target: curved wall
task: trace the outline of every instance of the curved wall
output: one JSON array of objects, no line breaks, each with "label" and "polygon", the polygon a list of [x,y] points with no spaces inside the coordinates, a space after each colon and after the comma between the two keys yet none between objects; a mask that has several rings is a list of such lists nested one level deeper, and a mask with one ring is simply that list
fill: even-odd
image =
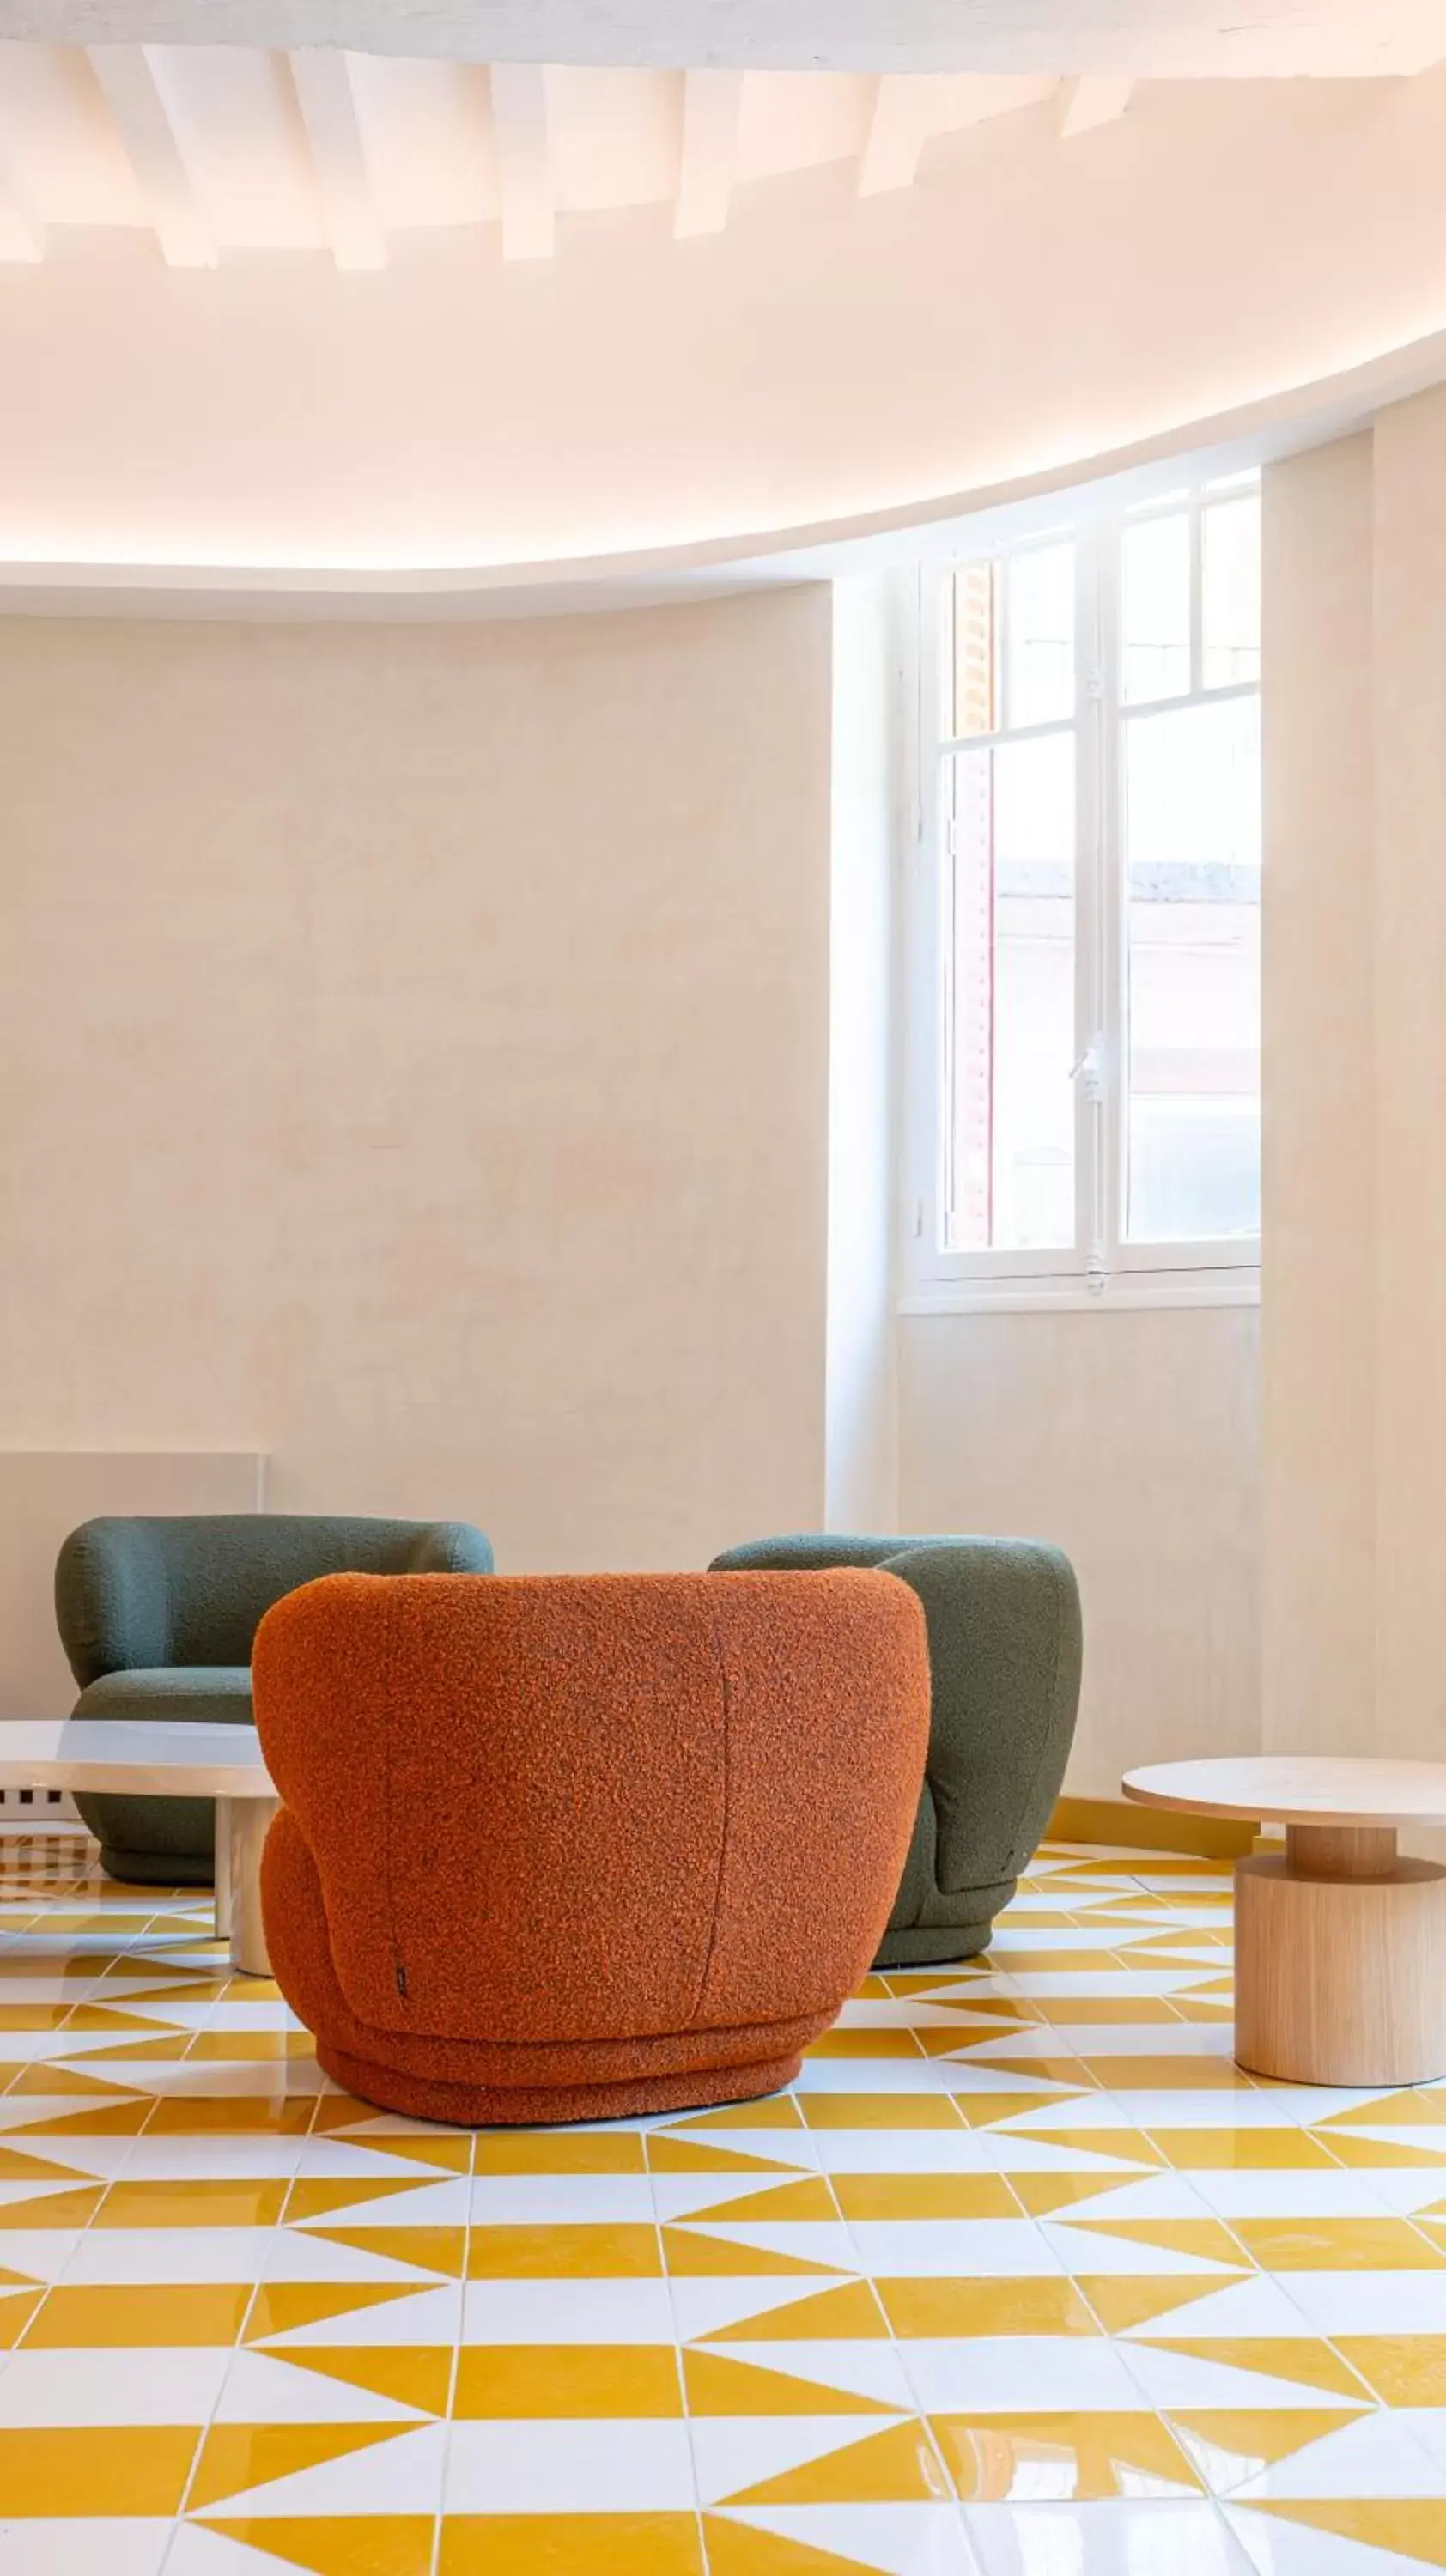
[{"label": "curved wall", "polygon": [[755,1530],[816,1524],[823,1506],[828,957],[830,610],[822,587],[628,614],[437,627],[0,618],[0,1205],[10,1218],[0,1284],[0,1437],[12,1450],[266,1453],[269,1507],[478,1519],[508,1568],[694,1566]]},{"label": "curved wall", "polygon": [[339,276],[319,256],[250,254],[210,273],[169,272],[132,236],[64,241],[42,267],[0,269],[0,561],[36,564],[502,571],[707,547],[744,556],[771,536],[951,508],[1011,478],[1072,470],[1408,348],[1446,326],[1439,218],[1446,70],[1406,83],[1197,83],[1144,88],[1118,122],[1062,143],[1049,106],[1027,109],[935,146],[914,189],[861,201],[844,166],[752,189],[722,237],[675,243],[660,211],[564,221],[555,261],[505,265],[480,234],[417,236],[376,273]]}]

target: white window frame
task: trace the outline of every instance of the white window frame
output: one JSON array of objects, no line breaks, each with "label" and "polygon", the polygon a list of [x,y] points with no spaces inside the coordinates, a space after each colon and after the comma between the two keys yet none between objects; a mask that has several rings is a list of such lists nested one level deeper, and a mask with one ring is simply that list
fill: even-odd
[{"label": "white window frame", "polygon": [[[914,844],[905,869],[902,970],[904,1135],[900,1160],[900,1304],[905,1313],[1000,1307],[1254,1304],[1260,1296],[1259,1237],[1150,1243],[1125,1240],[1127,909],[1120,832],[1123,728],[1135,715],[1156,715],[1258,694],[1259,681],[1204,688],[1201,569],[1202,507],[1229,487],[1192,480],[1188,491],[1192,572],[1191,687],[1173,696],[1123,702],[1119,643],[1121,538],[1126,525],[1181,509],[1184,486],[1137,510],[1077,505],[1017,534],[995,535],[919,566],[917,655],[912,687],[917,779]],[[1073,729],[1076,742],[1075,1016],[1075,1241],[1069,1248],[945,1250],[945,1202],[950,870],[942,791],[948,763],[958,752]],[[946,583],[958,565],[1006,559],[1069,536],[1076,546],[1076,698],[1074,719],[955,740],[944,735],[941,722]]]}]

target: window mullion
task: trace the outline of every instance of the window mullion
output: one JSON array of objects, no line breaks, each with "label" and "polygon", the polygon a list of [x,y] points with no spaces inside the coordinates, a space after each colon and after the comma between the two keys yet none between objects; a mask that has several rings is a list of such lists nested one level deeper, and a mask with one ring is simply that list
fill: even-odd
[{"label": "window mullion", "polygon": [[1093,1275],[1098,1263],[1100,1204],[1100,1006],[1099,983],[1100,923],[1098,851],[1100,795],[1100,694],[1102,673],[1097,538],[1092,530],[1080,528],[1077,551],[1076,644],[1075,1087],[1075,1266]]},{"label": "window mullion", "polygon": [[1097,533],[1096,554],[1100,609],[1099,786],[1095,864],[1099,892],[1098,1001],[1102,1067],[1098,1220],[1099,1253],[1107,1274],[1117,1271],[1123,1230],[1124,1143],[1127,1048],[1126,914],[1123,845],[1121,658],[1120,631],[1121,529],[1117,520],[1102,520]]},{"label": "window mullion", "polygon": [[1198,699],[1203,692],[1203,509],[1197,493],[1192,497],[1189,515],[1190,555],[1190,689],[1192,699]]}]

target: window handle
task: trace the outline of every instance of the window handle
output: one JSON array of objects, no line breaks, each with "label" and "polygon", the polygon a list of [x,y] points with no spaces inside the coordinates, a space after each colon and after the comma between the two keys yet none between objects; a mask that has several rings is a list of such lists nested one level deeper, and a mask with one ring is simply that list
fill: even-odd
[{"label": "window handle", "polygon": [[1070,1079],[1078,1083],[1085,1099],[1096,1106],[1104,1100],[1103,1038],[1097,1035],[1091,1040],[1070,1070]]}]

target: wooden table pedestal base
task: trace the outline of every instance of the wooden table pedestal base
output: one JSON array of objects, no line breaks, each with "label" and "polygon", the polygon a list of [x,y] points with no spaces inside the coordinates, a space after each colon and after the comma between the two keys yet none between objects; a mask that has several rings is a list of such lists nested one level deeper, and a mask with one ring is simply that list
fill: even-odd
[{"label": "wooden table pedestal base", "polygon": [[1404,2086],[1446,2076],[1446,1869],[1398,1856],[1394,1828],[1357,1828],[1290,1826],[1285,1856],[1257,1854],[1237,1862],[1235,1892],[1236,2057],[1247,2070],[1287,2081],[1346,2086]]},{"label": "wooden table pedestal base", "polygon": [[254,1798],[216,1800],[216,1927],[219,1938],[229,1935],[232,1966],[240,1973],[261,1977],[270,1976],[270,1963],[261,1911],[260,1866],[267,1830],[279,1807],[278,1800]]}]

